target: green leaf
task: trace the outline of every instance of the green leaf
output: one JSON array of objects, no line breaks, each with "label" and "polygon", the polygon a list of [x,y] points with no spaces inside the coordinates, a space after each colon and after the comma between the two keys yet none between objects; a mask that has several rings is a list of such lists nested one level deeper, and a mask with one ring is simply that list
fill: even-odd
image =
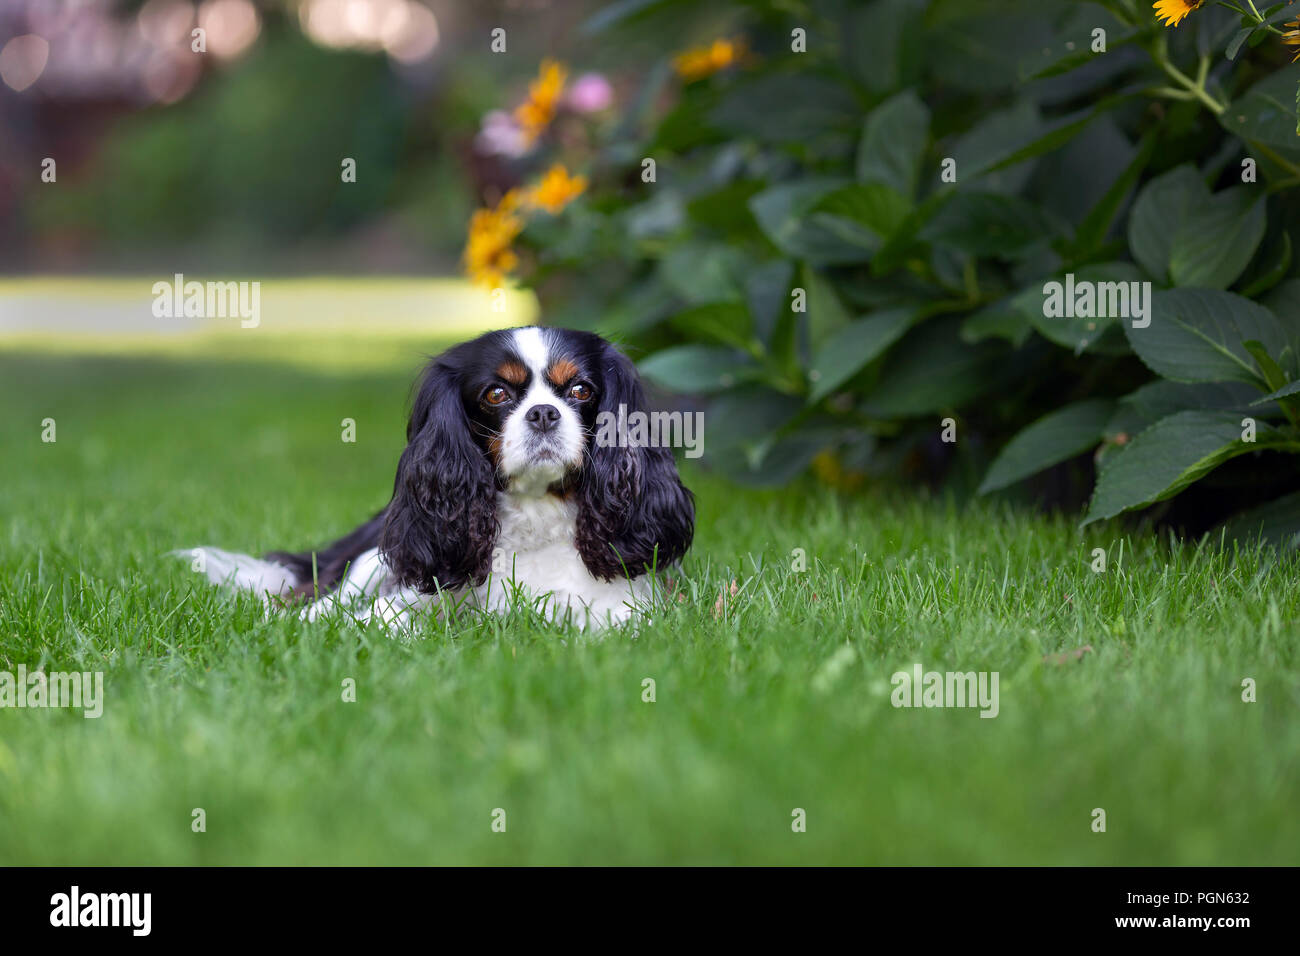
[{"label": "green leaf", "polygon": [[785,484],[805,470],[816,455],[831,443],[832,437],[822,432],[797,431],[791,434],[779,437],[751,449],[744,455],[729,455],[714,459],[715,463],[728,478],[740,484],[753,487],[774,487]]},{"label": "green leaf", "polygon": [[1013,107],[991,113],[951,146],[950,155],[955,162],[957,177],[964,187],[972,185],[981,177],[986,178],[977,184],[981,189],[1008,192],[1017,190],[1032,170],[1027,167],[1022,170],[995,172],[1023,148],[1034,143],[1043,133],[1045,127],[1035,106],[1027,101],[1020,101]]},{"label": "green leaf", "polygon": [[856,176],[860,183],[881,183],[907,198],[915,196],[918,171],[927,143],[930,120],[929,109],[910,88],[883,102],[872,111],[865,122],[857,153]]},{"label": "green leaf", "polygon": [[961,335],[963,341],[973,344],[989,338],[1003,338],[1017,347],[1021,346],[1033,331],[1033,327],[1025,313],[1013,306],[1008,299],[986,307],[966,317],[962,322]]},{"label": "green leaf", "polygon": [[1265,384],[1257,372],[1253,358],[1242,343],[1253,339],[1263,344],[1270,354],[1283,355],[1287,347],[1287,337],[1277,318],[1263,306],[1226,291],[1199,289],[1176,289],[1156,293],[1153,297],[1150,326],[1136,329],[1126,322],[1123,327],[1131,346],[1145,364],[1162,377],[1182,382],[1238,381],[1260,386]]},{"label": "green leaf", "polygon": [[1226,58],[1234,61],[1241,48],[1250,38],[1258,25],[1253,24],[1239,29],[1230,42],[1225,51]]},{"label": "green leaf", "polygon": [[749,200],[749,206],[765,235],[785,254],[818,265],[854,264],[869,261],[872,253],[861,245],[846,241],[844,237],[809,219],[812,209],[823,198],[851,181],[843,178],[815,177],[782,184],[765,190]]},{"label": "green leaf", "polygon": [[918,233],[942,207],[958,194],[950,188],[944,188],[930,195],[914,209],[876,253],[871,261],[872,275],[882,276],[899,268],[912,257],[924,258],[924,243],[917,237]]},{"label": "green leaf", "polygon": [[[1262,299],[1261,303],[1275,314],[1288,334],[1288,340],[1294,344],[1300,337],[1300,279],[1292,278],[1281,282]],[[1287,363],[1283,362],[1285,368]]]},{"label": "green leaf", "polygon": [[876,385],[866,397],[864,405],[869,414],[884,418],[917,416],[960,407],[976,397],[999,386],[1006,368],[1005,346],[990,342],[968,345],[959,336],[961,318],[928,320],[913,330],[894,347]]},{"label": "green leaf", "polygon": [[1158,380],[1148,383],[1120,399],[1114,414],[1104,429],[1106,439],[1127,441],[1129,436],[1139,433],[1159,420],[1181,411],[1194,410],[1233,411],[1243,415],[1248,414],[1251,402],[1258,394],[1257,388],[1236,382],[1214,383],[1186,383]]},{"label": "green leaf", "polygon": [[882,353],[907,331],[916,318],[916,309],[898,308],[878,312],[866,318],[852,322],[831,336],[814,356],[808,377],[812,385],[808,401],[813,404],[832,392]]},{"label": "green leaf", "polygon": [[711,339],[716,342],[749,351],[757,345],[754,335],[748,310],[742,303],[723,303],[712,303],[692,308],[677,314],[669,321],[673,326],[690,337]]},{"label": "green leaf", "polygon": [[1091,254],[1104,242],[1114,219],[1154,152],[1158,140],[1153,132],[1144,136],[1131,160],[1076,230],[1071,248],[1074,255],[1083,256]]},{"label": "green leaf", "polygon": [[1281,3],[1270,4],[1264,7],[1264,18],[1259,25],[1273,25],[1296,17],[1297,11],[1288,9],[1291,0],[1285,0]]},{"label": "green leaf", "polygon": [[771,436],[789,424],[804,408],[800,398],[782,393],[758,383],[749,383],[734,388],[719,395],[709,403],[706,427],[706,446],[714,457],[731,454],[735,450],[756,443],[770,440]]},{"label": "green leaf", "polygon": [[743,275],[746,265],[745,258],[739,250],[721,243],[686,242],[674,247],[661,262],[660,271],[665,284],[689,304],[704,304],[723,301],[740,301],[741,293],[737,277]]},{"label": "green leaf", "polygon": [[776,259],[751,268],[745,279],[745,298],[759,336],[764,343],[771,346],[780,317],[790,315],[790,300],[789,295],[796,265],[788,259]]},{"label": "green leaf", "polygon": [[715,91],[695,87],[689,89],[679,102],[660,121],[652,139],[646,149],[650,155],[656,155],[658,151],[682,153],[703,144],[725,141],[725,134],[712,126],[709,118],[717,99]]},{"label": "green leaf", "polygon": [[1272,401],[1276,401],[1293,395],[1300,394],[1300,381],[1293,381],[1276,389],[1276,390],[1253,402],[1251,404],[1255,406],[1262,405]]},{"label": "green leaf", "polygon": [[653,328],[666,320],[680,308],[681,303],[675,293],[668,289],[658,275],[652,273],[649,277],[628,287],[622,296],[608,303],[602,300],[595,308],[598,314],[586,328],[595,328],[598,324],[602,329],[624,336],[633,336]]},{"label": "green leaf", "polygon": [[1246,340],[1242,344],[1249,354],[1255,359],[1257,367],[1268,388],[1277,390],[1284,387],[1287,382],[1287,377],[1275,360],[1270,356],[1262,343],[1254,340]]},{"label": "green leaf", "polygon": [[684,217],[681,194],[671,188],[654,191],[649,199],[628,206],[622,211],[623,227],[629,237],[635,240],[641,240],[669,236],[681,229]]},{"label": "green leaf", "polygon": [[643,376],[672,391],[690,394],[715,392],[755,378],[760,370],[747,356],[732,349],[700,345],[684,345],[660,351],[643,360],[638,367]]},{"label": "green leaf", "polygon": [[912,60],[919,59],[919,49],[916,41],[920,31],[921,10],[912,0],[879,0],[870,4],[849,5],[841,27],[843,34],[841,45],[843,65],[851,77],[870,91],[879,93],[898,88],[912,70]]},{"label": "green leaf", "polygon": [[[716,190],[700,195],[685,204],[685,211],[694,223],[715,233],[720,231],[730,236],[746,237],[754,232],[756,223],[747,205],[749,199],[762,190],[764,184],[754,180],[742,180],[729,183]],[[680,204],[677,210],[677,222],[672,222],[672,228],[663,230],[660,234],[670,233],[680,228]]]},{"label": "green leaf", "polygon": [[1215,195],[1206,203],[1189,206],[1176,232],[1170,249],[1169,272],[1173,285],[1221,289],[1228,287],[1245,269],[1264,236],[1266,221],[1264,198],[1261,190],[1247,186],[1238,186]]},{"label": "green leaf", "polygon": [[1271,244],[1277,247],[1277,252],[1269,258],[1258,264],[1258,270],[1254,275],[1248,274],[1246,278],[1247,284],[1240,290],[1240,294],[1248,298],[1254,298],[1267,292],[1279,283],[1287,274],[1291,267],[1293,250],[1289,232],[1283,231],[1280,235],[1280,240]]},{"label": "green leaf", "polygon": [[1286,550],[1295,549],[1300,543],[1300,491],[1287,495],[1245,512],[1228,522],[1223,527],[1226,537],[1239,542],[1250,543],[1261,541]]},{"label": "green leaf", "polygon": [[1084,525],[1171,497],[1224,462],[1239,455],[1263,449],[1279,443],[1278,435],[1270,429],[1261,428],[1254,443],[1242,442],[1242,427],[1238,415],[1208,411],[1183,411],[1161,420],[1139,434],[1100,474]]},{"label": "green leaf", "polygon": [[1296,113],[1297,83],[1300,79],[1300,65],[1292,64],[1267,76],[1250,89],[1245,95],[1233,101],[1218,118],[1223,128],[1248,141],[1262,143],[1294,154],[1300,150],[1300,138],[1296,131]]},{"label": "green leaf", "polygon": [[860,106],[850,90],[842,83],[816,74],[800,73],[766,73],[740,82],[726,92],[709,116],[711,125],[733,135],[753,138],[767,142],[803,142],[836,130],[850,131],[860,114]]},{"label": "green leaf", "polygon": [[961,191],[941,209],[919,235],[922,239],[939,242],[975,256],[1011,256],[1036,243],[1045,242],[1052,235],[1052,224],[1034,204],[1018,197],[994,193]]},{"label": "green leaf", "polygon": [[982,494],[999,489],[1082,453],[1095,446],[1102,440],[1103,429],[1113,413],[1115,403],[1109,399],[1092,399],[1071,404],[1046,415],[1025,428],[1009,441],[991,465],[977,493]]},{"label": "green leaf", "polygon": [[849,185],[834,191],[817,202],[812,209],[812,221],[834,229],[835,225],[822,219],[819,213],[849,221],[867,232],[861,242],[874,250],[896,231],[906,219],[911,209],[911,202],[891,187],[878,183]]},{"label": "green leaf", "polygon": [[1128,233],[1129,247],[1138,262],[1157,282],[1169,284],[1169,263],[1174,237],[1179,231],[1190,208],[1208,203],[1210,194],[1197,170],[1190,164],[1184,164],[1151,180],[1138,195],[1129,218]]},{"label": "green leaf", "polygon": [[[928,66],[935,78],[930,82],[937,88],[984,93],[1016,88],[1020,81],[1019,64],[1051,41],[1056,23],[1041,10],[1044,4],[1019,5],[949,1],[938,4],[916,4],[927,11],[927,46],[931,56]],[[1061,5],[1055,5],[1052,12],[1059,18]]]},{"label": "green leaf", "polygon": [[1107,54],[1141,34],[1139,30],[1128,26],[1117,17],[1102,16],[1092,5],[1081,4],[1064,16],[1048,42],[1034,49],[1020,60],[1017,68],[1022,81],[1059,75],[1095,61],[1104,55],[1093,51],[1093,29],[1100,28],[1104,29]]},{"label": "green leaf", "polygon": [[1021,144],[991,166],[985,171],[992,173],[1058,149],[1069,142],[1097,118],[1112,111],[1118,105],[1138,94],[1139,90],[1130,89],[1100,99],[1091,107],[1047,122],[1028,142]]},{"label": "green leaf", "polygon": [[1138,303],[1132,299],[1133,285],[1141,276],[1132,264],[1116,262],[1087,266],[1065,276],[1057,276],[1040,286],[1032,286],[1015,296],[1010,303],[1048,340],[1072,350],[1076,355],[1088,350],[1111,354],[1128,352],[1116,329],[1118,325],[1136,316]]},{"label": "green leaf", "polygon": [[837,295],[830,281],[809,266],[805,266],[802,275],[802,282],[806,292],[807,302],[809,340],[814,350],[818,349],[833,335],[849,324],[850,317]]}]

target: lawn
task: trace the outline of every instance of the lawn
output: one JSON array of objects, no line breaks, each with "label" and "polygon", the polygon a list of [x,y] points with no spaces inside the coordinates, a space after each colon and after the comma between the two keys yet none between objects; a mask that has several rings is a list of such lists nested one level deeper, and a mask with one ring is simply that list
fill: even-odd
[{"label": "lawn", "polygon": [[[1300,582],[1295,561],[1181,544],[1107,525],[1078,532],[1075,519],[1032,515],[998,502],[963,505],[882,488],[849,498],[807,484],[782,492],[742,492],[697,468],[685,472],[698,497],[699,531],[683,570],[685,598],[639,630],[597,641],[520,616],[440,622],[410,643],[342,623],[263,617],[257,601],[208,589],[166,551],[203,544],[253,551],[318,544],[348,529],[387,500],[418,348],[392,344],[361,366],[203,353],[143,356],[46,351],[29,343],[0,355],[0,541],[0,669],[104,671],[106,701],[99,720],[60,710],[0,710],[0,864],[733,863],[1295,864],[1300,843]],[[1000,712],[892,708],[890,675],[919,663],[929,670],[999,672]],[[357,442],[341,442],[341,419],[355,418]],[[56,419],[57,442],[41,442],[42,419]],[[1242,679],[1257,681],[1257,703],[1242,702]],[[1106,549],[1107,571],[1091,570],[1093,548]],[[1093,808],[1106,810],[1106,833],[1092,832]],[[791,831],[794,809],[806,811],[806,832]],[[194,808],[206,812],[206,832],[191,830]],[[720,604],[718,591],[735,579],[739,593]],[[495,809],[505,810],[506,832],[492,831]],[[655,701],[643,701],[644,679],[654,679]],[[350,677],[357,701],[342,700]]]}]

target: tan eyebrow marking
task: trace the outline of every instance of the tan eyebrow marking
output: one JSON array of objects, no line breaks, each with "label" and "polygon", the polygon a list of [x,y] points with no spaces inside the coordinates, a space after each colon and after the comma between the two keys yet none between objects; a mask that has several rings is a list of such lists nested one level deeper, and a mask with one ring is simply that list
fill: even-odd
[{"label": "tan eyebrow marking", "polygon": [[578,375],[579,370],[574,362],[566,358],[562,358],[554,361],[546,372],[546,376],[551,383],[558,387],[562,387]]},{"label": "tan eyebrow marking", "polygon": [[498,367],[497,373],[500,378],[516,386],[521,386],[525,384],[528,378],[528,369],[521,363],[514,360],[507,360]]}]

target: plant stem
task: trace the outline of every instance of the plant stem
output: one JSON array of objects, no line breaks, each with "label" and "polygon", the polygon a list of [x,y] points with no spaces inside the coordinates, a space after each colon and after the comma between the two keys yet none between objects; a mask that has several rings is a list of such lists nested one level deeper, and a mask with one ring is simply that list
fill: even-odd
[{"label": "plant stem", "polygon": [[1166,37],[1161,33],[1151,52],[1154,60],[1170,78],[1194,97],[1199,100],[1216,115],[1222,114],[1226,109],[1226,105],[1220,102],[1208,93],[1203,84],[1208,71],[1208,63],[1203,56],[1199,68],[1200,82],[1194,81],[1175,66],[1168,58]]},{"label": "plant stem", "polygon": [[1273,25],[1264,23],[1265,18],[1258,10],[1253,0],[1247,0],[1250,6],[1249,12],[1234,3],[1223,0],[1216,0],[1218,5],[1236,12],[1244,17],[1253,17],[1259,25],[1263,25],[1265,29],[1279,36],[1283,36],[1284,32]]},{"label": "plant stem", "polygon": [[1149,90],[1150,93],[1168,98],[1184,101],[1193,101],[1197,98],[1187,91],[1167,86],[1153,88]]}]

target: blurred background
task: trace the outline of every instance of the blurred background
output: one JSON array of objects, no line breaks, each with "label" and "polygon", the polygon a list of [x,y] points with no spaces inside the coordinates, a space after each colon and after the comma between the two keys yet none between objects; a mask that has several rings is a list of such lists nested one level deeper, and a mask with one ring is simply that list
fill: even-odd
[{"label": "blurred background", "polygon": [[[776,487],[808,475],[843,492],[890,480],[1080,510],[1134,436],[1183,412],[1237,413],[1300,373],[1288,335],[1300,340],[1300,121],[1300,23],[1291,4],[1273,3],[1262,15],[1180,0],[1176,25],[1143,0],[0,0],[0,347],[254,360],[354,372],[369,364],[409,380],[422,355],[486,329],[534,321],[599,330],[629,351],[660,402],[703,403],[711,423],[703,465],[738,483]],[[1192,296],[1230,291],[1232,308],[1268,307],[1280,324],[1268,373],[1234,341],[1249,380],[1228,383],[1176,368],[1162,382],[1113,317],[1074,326],[1045,313],[1043,282],[1082,270]],[[1300,515],[1300,472],[1238,455],[1157,516],[1197,535],[1241,509],[1289,492]],[[262,281],[259,335],[228,319],[155,316],[153,287],[182,273],[187,281]],[[1129,489],[1120,511],[1163,502],[1188,483]],[[1300,431],[1300,399],[1256,413]],[[950,162],[961,167],[960,185],[936,174]]]},{"label": "blurred background", "polygon": [[[0,274],[193,272],[456,274],[469,213],[527,158],[525,149],[511,138],[505,110],[524,96],[542,55],[565,55],[595,4],[577,0],[3,0],[0,17]],[[593,73],[567,86],[572,105],[590,112],[609,109],[619,77]],[[344,157],[356,160],[356,183],[343,183],[339,168]],[[636,51],[622,46],[616,58],[625,70],[635,68]],[[506,53],[491,52],[492,29],[506,30]],[[55,184],[41,181],[44,159],[55,159]],[[195,29],[202,29],[207,53],[194,53]],[[602,59],[597,48],[586,52],[584,63]]]}]

